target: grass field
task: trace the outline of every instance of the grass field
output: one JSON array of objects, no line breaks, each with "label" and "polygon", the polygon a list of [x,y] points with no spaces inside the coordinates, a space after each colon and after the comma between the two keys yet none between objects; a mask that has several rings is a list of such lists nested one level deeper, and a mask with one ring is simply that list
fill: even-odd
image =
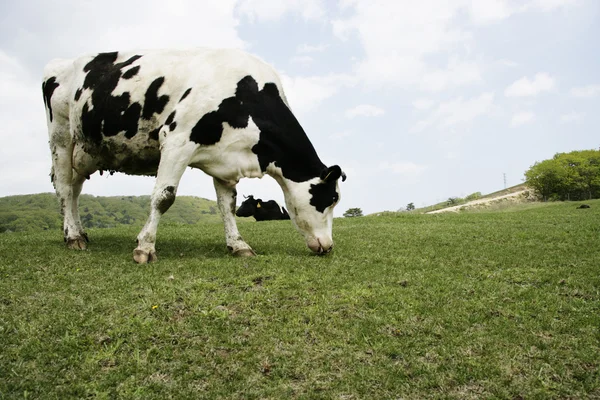
[{"label": "grass field", "polygon": [[426,215],[405,213],[335,220],[336,250],[327,257],[312,256],[288,220],[265,223],[240,222],[240,231],[260,256],[252,259],[236,259],[227,255],[221,223],[160,227],[158,237],[159,263],[138,266],[131,261],[137,227],[91,230],[89,251],[79,252],[65,250],[60,231],[0,234],[0,398],[277,399],[471,399],[600,398],[600,201],[590,201],[592,209],[578,210],[575,203],[536,204],[496,212]]}]

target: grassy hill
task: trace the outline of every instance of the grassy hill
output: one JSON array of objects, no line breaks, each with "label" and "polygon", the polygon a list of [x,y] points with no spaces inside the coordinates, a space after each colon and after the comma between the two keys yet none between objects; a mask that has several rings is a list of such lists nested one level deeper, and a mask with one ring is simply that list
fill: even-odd
[{"label": "grassy hill", "polygon": [[[0,233],[8,231],[12,232],[62,229],[62,218],[56,196],[50,193],[12,196],[0,198]],[[149,214],[150,206],[150,196],[126,196],[106,197],[87,195],[80,195],[80,215],[85,228],[106,228],[124,225],[131,225],[140,226],[144,224]],[[178,196],[174,204],[161,220],[161,224],[194,224],[202,220],[220,220],[216,202],[202,198],[187,196]]]},{"label": "grassy hill", "polygon": [[600,398],[600,276],[597,269],[600,256],[600,200],[591,200],[591,209],[579,210],[574,203],[538,203],[512,207],[511,211],[429,215],[406,213],[334,220],[335,250],[327,257],[312,256],[288,220],[259,223],[239,221],[240,232],[259,255],[251,259],[235,259],[226,253],[222,224],[162,226],[158,233],[159,262],[148,266],[134,264],[131,259],[137,228],[127,225],[111,229],[90,228],[89,250],[81,252],[67,250],[56,232],[41,231],[7,234],[0,237],[0,398],[62,398],[359,399],[488,399]]}]

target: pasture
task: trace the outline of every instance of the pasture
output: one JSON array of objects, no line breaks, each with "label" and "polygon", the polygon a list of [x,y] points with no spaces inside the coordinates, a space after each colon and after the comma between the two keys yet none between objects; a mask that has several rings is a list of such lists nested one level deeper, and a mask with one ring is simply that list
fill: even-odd
[{"label": "pasture", "polygon": [[228,256],[221,223],[159,227],[157,243],[158,263],[137,266],[131,259],[139,226],[91,230],[88,252],[67,251],[60,231],[0,234],[0,398],[128,398],[151,399],[180,398],[241,399],[371,399],[600,398],[600,201],[590,201],[591,209],[577,210],[577,203],[546,203],[478,213],[423,215],[406,213],[334,220],[335,251],[327,257],[313,256],[289,221],[239,222],[240,232],[260,256],[248,260]]}]

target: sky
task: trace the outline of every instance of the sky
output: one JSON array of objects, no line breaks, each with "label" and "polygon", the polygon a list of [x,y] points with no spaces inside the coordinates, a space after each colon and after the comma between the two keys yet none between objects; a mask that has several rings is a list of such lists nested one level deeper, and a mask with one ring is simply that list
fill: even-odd
[{"label": "sky", "polygon": [[[105,51],[163,48],[222,47],[242,48],[273,65],[280,73],[289,103],[325,165],[340,165],[349,178],[340,184],[341,202],[336,208],[336,217],[349,208],[360,207],[365,214],[404,208],[411,201],[418,207],[477,192],[488,193],[523,182],[524,172],[537,161],[550,158],[557,152],[600,148],[600,2],[596,0],[344,0],[169,0],[121,1],[58,0],[4,0],[0,8],[0,196],[54,191],[49,178],[51,163],[41,87],[42,69],[49,60]],[[95,173],[84,185],[83,192],[99,196],[149,195],[155,178]],[[283,202],[283,194],[274,180],[267,176],[262,179],[243,179],[238,185],[238,193]],[[177,193],[216,199],[211,179],[200,171],[187,169]]]}]

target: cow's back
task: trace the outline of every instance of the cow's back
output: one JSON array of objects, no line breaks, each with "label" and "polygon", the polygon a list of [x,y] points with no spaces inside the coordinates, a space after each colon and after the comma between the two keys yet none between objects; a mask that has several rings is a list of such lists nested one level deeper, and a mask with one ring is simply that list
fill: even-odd
[{"label": "cow's back", "polygon": [[83,159],[91,155],[94,169],[119,171],[131,174],[155,174],[160,158],[159,144],[169,135],[180,135],[180,141],[188,140],[191,128],[206,114],[218,109],[220,102],[233,95],[240,80],[249,74],[261,86],[268,82],[275,83],[284,99],[280,81],[274,70],[259,59],[242,51],[229,49],[197,49],[184,51],[174,50],[162,50],[131,52],[113,52],[84,56],[70,62],[64,61],[50,63],[47,69],[50,75],[57,71],[56,80],[61,86],[61,96],[52,100],[61,105],[61,112],[68,116],[76,150],[75,159]]}]

